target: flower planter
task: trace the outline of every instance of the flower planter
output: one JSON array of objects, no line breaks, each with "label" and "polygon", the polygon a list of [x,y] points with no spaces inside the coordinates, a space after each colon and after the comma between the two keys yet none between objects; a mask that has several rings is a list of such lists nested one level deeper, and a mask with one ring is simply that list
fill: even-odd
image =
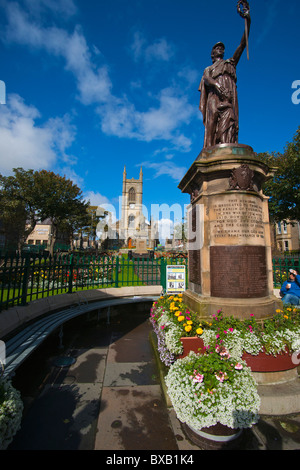
[{"label": "flower planter", "polygon": [[287,349],[286,352],[282,354],[275,356],[261,352],[257,355],[251,355],[247,353],[243,354],[242,358],[247,364],[251,368],[252,372],[277,372],[291,370],[297,367],[297,364],[294,364],[292,360],[292,355]]},{"label": "flower planter", "polygon": [[[252,372],[278,372],[291,370],[297,368],[297,364],[293,363],[292,359],[292,355],[287,349],[286,352],[275,356],[261,352],[257,355],[252,355],[248,353],[243,353],[242,358],[247,364],[251,368]],[[177,360],[185,357],[192,351],[200,354],[204,352],[204,344],[203,340],[199,337],[182,337],[181,341],[183,345],[183,353],[179,356],[177,356]]]},{"label": "flower planter", "polygon": [[185,357],[192,351],[196,353],[200,353],[200,354],[204,352],[204,344],[203,340],[199,337],[183,337],[179,340],[182,342],[183,346],[183,352],[181,355],[177,356],[177,359],[181,359]]},{"label": "flower planter", "polygon": [[185,432],[188,438],[195,444],[199,447],[204,450],[213,450],[232,449],[237,448],[240,442],[242,437],[243,431],[242,429],[233,429],[223,425],[219,423],[214,426],[207,428],[203,428],[200,430],[195,430],[190,426],[185,423],[183,426]]}]

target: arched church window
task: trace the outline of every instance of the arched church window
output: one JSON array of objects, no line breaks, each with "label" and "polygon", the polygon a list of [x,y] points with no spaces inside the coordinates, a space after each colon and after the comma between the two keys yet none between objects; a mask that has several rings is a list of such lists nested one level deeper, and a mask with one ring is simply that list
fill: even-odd
[{"label": "arched church window", "polygon": [[132,187],[129,191],[129,203],[135,203],[135,199],[136,197],[135,193],[135,189],[133,188]]},{"label": "arched church window", "polygon": [[135,224],[135,219],[134,215],[130,215],[128,219],[128,228],[132,228],[130,229],[134,228]]}]

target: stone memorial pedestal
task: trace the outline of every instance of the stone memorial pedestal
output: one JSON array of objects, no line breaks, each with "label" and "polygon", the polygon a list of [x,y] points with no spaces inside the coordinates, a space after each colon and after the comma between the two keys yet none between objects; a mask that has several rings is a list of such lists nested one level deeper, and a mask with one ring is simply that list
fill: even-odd
[{"label": "stone memorial pedestal", "polygon": [[147,250],[147,240],[141,239],[137,239],[136,242],[136,246],[135,250],[129,250],[128,253],[129,259],[149,259],[149,258],[153,259],[154,255],[154,253],[151,249],[151,251]]},{"label": "stone memorial pedestal", "polygon": [[186,174],[179,185],[182,192],[191,194],[191,204],[189,214],[189,225],[192,230],[189,234],[189,284],[183,300],[202,317],[209,317],[221,308],[225,316],[232,315],[237,318],[246,318],[253,314],[258,318],[265,318],[274,314],[279,302],[273,294],[273,283],[271,245],[268,204],[268,199],[263,193],[262,184],[275,173],[266,164],[259,160],[251,147],[239,144],[221,144],[214,147],[203,149]]}]

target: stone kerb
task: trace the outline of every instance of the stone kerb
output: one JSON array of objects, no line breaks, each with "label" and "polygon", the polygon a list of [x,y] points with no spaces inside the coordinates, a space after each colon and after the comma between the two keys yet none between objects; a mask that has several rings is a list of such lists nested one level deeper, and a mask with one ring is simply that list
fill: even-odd
[{"label": "stone kerb", "polygon": [[52,313],[78,304],[94,302],[101,300],[105,300],[130,297],[160,296],[162,290],[162,286],[127,286],[129,287],[99,289],[95,289],[87,291],[82,291],[69,294],[61,294],[34,301],[26,306],[16,306],[4,311],[0,312],[0,338],[4,338],[15,330],[21,327],[27,323],[40,317],[46,314]]}]

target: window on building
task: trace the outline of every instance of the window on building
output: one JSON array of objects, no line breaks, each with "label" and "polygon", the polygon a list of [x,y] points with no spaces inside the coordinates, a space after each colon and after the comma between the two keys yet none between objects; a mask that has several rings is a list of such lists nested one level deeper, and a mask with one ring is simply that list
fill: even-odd
[{"label": "window on building", "polygon": [[283,224],[283,233],[286,234],[287,234],[287,225],[285,221]]},{"label": "window on building", "polygon": [[133,188],[132,187],[129,191],[129,203],[135,203],[136,196],[135,193],[135,189]]},{"label": "window on building", "polygon": [[277,225],[277,232],[280,236],[282,232],[281,227],[281,222],[278,222]]},{"label": "window on building", "polygon": [[284,241],[284,247],[285,251],[289,251],[289,241]]},{"label": "window on building", "polygon": [[135,225],[135,219],[134,215],[130,215],[128,219],[128,228],[133,229]]}]

